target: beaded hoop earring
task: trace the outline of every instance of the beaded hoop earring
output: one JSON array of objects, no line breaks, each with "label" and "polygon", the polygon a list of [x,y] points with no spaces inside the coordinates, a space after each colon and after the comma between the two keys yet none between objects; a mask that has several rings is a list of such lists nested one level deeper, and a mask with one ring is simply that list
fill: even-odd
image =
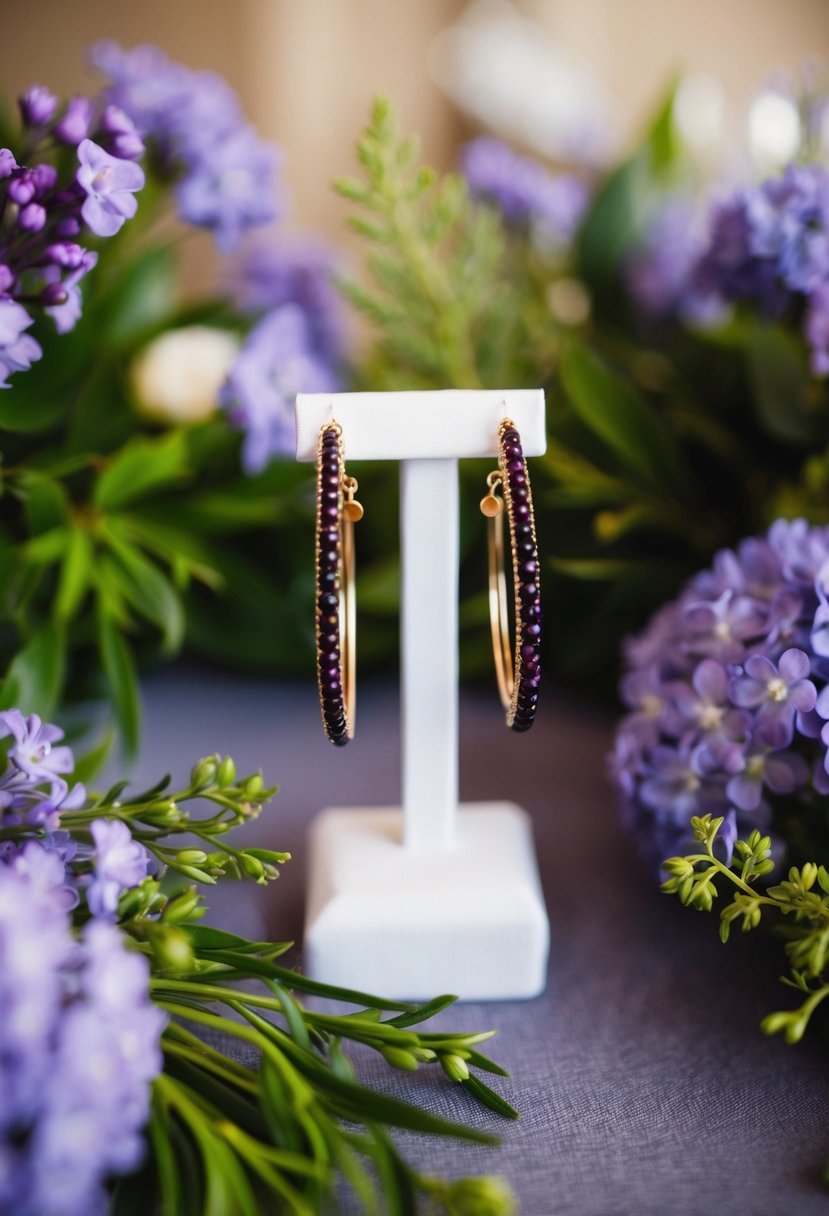
[{"label": "beaded hoop earring", "polygon": [[355,498],[358,487],[356,479],[346,476],[341,426],[333,421],[321,427],[318,445],[316,491],[316,621],[317,675],[323,726],[328,739],[337,746],[344,746],[354,735],[356,705],[355,661],[356,649],[355,611],[355,566],[353,526],[363,515],[363,508]]},{"label": "beaded hoop earring", "polygon": [[[530,728],[536,716],[540,678],[541,615],[538,552],[529,476],[519,434],[512,419],[504,419],[499,426],[499,468],[487,476],[488,493],[481,501],[480,507],[488,522],[489,601],[492,644],[499,694],[506,713],[507,726],[522,733]],[[514,653],[510,643],[504,551],[504,508],[508,520],[513,568],[515,636]],[[496,493],[500,487],[503,498]]]}]

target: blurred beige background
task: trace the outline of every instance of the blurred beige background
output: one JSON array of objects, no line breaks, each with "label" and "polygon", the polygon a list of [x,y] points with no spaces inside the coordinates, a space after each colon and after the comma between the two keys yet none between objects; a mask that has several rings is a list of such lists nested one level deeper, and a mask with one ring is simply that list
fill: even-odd
[{"label": "blurred beige background", "polygon": [[[208,67],[223,73],[242,95],[251,120],[285,152],[284,175],[293,199],[290,227],[320,229],[334,240],[343,240],[342,207],[328,189],[331,178],[351,169],[353,144],[365,121],[372,96],[383,90],[393,98],[405,128],[420,130],[427,159],[440,166],[452,164],[458,143],[474,129],[474,120],[463,116],[434,80],[434,39],[460,19],[467,6],[457,0],[232,0],[142,0],[141,4],[121,5],[101,0],[0,0],[5,88],[14,96],[31,83],[44,82],[57,91],[83,90],[91,82],[84,63],[85,47],[99,37],[113,37],[128,45],[150,40],[193,67]],[[809,60],[829,61],[829,0],[521,0],[513,10],[538,24],[539,36],[600,84],[617,146],[642,125],[673,73],[681,69],[707,73],[719,79],[735,115],[742,116],[753,92],[780,66],[796,68]]]}]

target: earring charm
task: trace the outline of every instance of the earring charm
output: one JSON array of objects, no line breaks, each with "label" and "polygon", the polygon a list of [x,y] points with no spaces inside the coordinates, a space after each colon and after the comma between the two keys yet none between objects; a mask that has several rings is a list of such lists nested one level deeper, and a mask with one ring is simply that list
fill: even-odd
[{"label": "earring charm", "polygon": [[355,563],[353,525],[363,517],[363,509],[355,496],[359,486],[356,479],[346,475],[341,427],[335,421],[321,427],[318,445],[316,495],[316,615],[317,677],[324,730],[329,740],[337,746],[344,746],[354,735],[356,704],[355,662],[356,650]]},{"label": "earring charm", "polygon": [[[490,621],[493,652],[499,693],[509,727],[519,732],[528,731],[536,716],[540,678],[541,613],[539,583],[540,569],[529,476],[519,434],[512,419],[504,419],[499,426],[499,467],[487,476],[488,491],[480,504],[482,513],[487,517]],[[515,639],[514,650],[511,645],[508,615],[508,599],[504,549],[504,513],[508,522],[513,570]]]}]

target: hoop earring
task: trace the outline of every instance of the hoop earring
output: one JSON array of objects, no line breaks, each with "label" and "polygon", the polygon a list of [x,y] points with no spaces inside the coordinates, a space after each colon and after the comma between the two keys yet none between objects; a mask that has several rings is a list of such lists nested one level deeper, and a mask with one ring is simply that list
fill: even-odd
[{"label": "hoop earring", "polygon": [[363,508],[355,498],[358,487],[356,479],[346,476],[341,426],[331,421],[320,429],[316,471],[316,653],[318,686],[324,731],[335,746],[344,746],[354,735],[356,707],[355,663],[356,649],[355,606],[355,564],[353,526],[363,515]]},{"label": "hoop earring", "polygon": [[[508,727],[522,733],[530,728],[536,716],[540,678],[541,617],[538,550],[529,476],[519,434],[512,419],[505,418],[499,425],[499,468],[487,476],[488,493],[480,502],[481,511],[487,517],[490,625],[497,683]],[[510,638],[504,552],[504,507],[508,521],[513,568],[515,633],[514,660]],[[501,488],[503,499],[495,492]]]}]

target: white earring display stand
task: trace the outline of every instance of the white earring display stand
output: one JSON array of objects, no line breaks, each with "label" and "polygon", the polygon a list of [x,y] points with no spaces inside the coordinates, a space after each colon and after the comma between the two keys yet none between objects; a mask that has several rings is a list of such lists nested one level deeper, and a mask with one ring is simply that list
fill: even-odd
[{"label": "white earring display stand", "polygon": [[[458,805],[458,458],[497,457],[497,427],[505,416],[515,420],[526,456],[541,455],[546,447],[542,390],[438,392],[300,394],[297,398],[297,460],[315,461],[320,427],[334,419],[341,425],[346,461],[384,459],[401,461],[402,631],[402,806],[398,808],[333,808],[322,811],[312,823],[304,963],[310,975],[327,982],[377,992],[394,999],[418,999],[449,991],[465,999],[529,998],[544,991],[550,929],[539,882],[529,818],[510,802]],[[504,750],[522,740],[504,727]],[[493,714],[502,713],[494,691]]]}]

